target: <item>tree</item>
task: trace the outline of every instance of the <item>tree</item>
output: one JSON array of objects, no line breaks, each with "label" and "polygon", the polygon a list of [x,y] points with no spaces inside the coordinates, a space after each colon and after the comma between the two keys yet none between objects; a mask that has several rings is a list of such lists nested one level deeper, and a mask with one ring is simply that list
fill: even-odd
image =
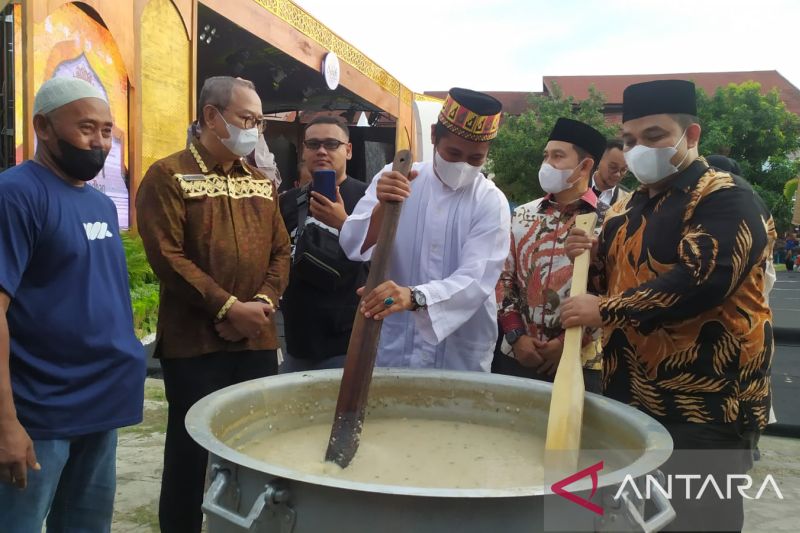
[{"label": "tree", "polygon": [[739,162],[743,177],[752,183],[771,211],[779,233],[790,227],[792,208],[791,199],[784,194],[787,184],[800,173],[800,162],[796,157],[800,148],[800,117],[787,110],[776,88],[765,94],[761,94],[761,85],[751,81],[739,85],[733,84],[718,88],[711,97],[701,89],[697,90],[699,119],[703,129],[700,144],[700,151],[702,155],[723,154]]},{"label": "tree", "polygon": [[753,183],[759,183],[757,178],[767,176],[760,173],[764,164],[775,158],[783,158],[800,149],[800,117],[787,110],[776,88],[762,96],[760,83],[750,81],[739,85],[733,84],[718,88],[712,96],[708,96],[702,88],[697,89],[698,113],[703,130],[701,141],[701,153],[721,154],[735,159],[740,165],[744,174],[749,175],[754,172]]},{"label": "tree", "polygon": [[[776,89],[762,95],[760,84],[751,81],[719,88],[710,96],[701,89],[697,90],[698,113],[702,129],[700,151],[702,155],[721,154],[736,159],[742,170],[742,176],[753,184],[773,214],[778,231],[782,232],[790,227],[792,210],[791,195],[784,192],[788,184],[800,174],[800,117],[787,110]],[[495,181],[513,203],[522,203],[543,195],[538,183],[538,171],[542,161],[542,152],[555,121],[561,116],[573,118],[590,124],[609,137],[620,134],[618,126],[605,123],[603,112],[605,97],[592,86],[586,100],[577,103],[572,97],[565,97],[559,87],[554,85],[552,94],[529,96],[530,109],[518,117],[507,116],[492,147],[488,169],[495,174]],[[636,186],[636,179],[630,175],[622,182],[628,186]]]},{"label": "tree", "polygon": [[609,138],[619,133],[618,126],[605,123],[603,112],[605,97],[592,86],[589,89],[589,97],[581,102],[577,102],[571,97],[565,98],[560,88],[555,84],[550,95],[533,94],[529,96],[530,109],[519,116],[506,116],[491,150],[488,171],[495,173],[495,181],[512,203],[524,203],[544,195],[538,183],[538,172],[543,159],[542,154],[549,135],[558,118],[563,117],[572,118],[591,125]]},{"label": "tree", "polygon": [[798,185],[800,185],[800,178],[795,178],[790,180],[785,184],[784,191],[784,196],[788,201],[793,202],[798,191]]}]

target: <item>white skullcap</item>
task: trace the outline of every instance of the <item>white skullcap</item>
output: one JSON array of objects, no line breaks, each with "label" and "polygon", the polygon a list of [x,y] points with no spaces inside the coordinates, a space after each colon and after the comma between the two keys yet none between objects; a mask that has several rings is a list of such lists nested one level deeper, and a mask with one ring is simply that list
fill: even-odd
[{"label": "white skullcap", "polygon": [[101,91],[82,79],[70,77],[55,77],[43,83],[35,97],[33,112],[34,115],[41,114],[46,114],[65,105],[80,99],[87,98],[96,98],[106,101]]}]

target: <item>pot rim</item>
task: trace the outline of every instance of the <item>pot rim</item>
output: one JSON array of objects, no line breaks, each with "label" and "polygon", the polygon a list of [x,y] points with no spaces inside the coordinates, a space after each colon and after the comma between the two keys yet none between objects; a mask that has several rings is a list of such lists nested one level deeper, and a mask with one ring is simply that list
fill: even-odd
[{"label": "pot rim", "polygon": [[[312,381],[340,381],[342,369],[332,369],[282,374],[253,380],[230,386],[205,396],[191,407],[185,419],[185,426],[191,438],[212,454],[235,464],[276,477],[339,489],[395,495],[454,498],[479,498],[541,496],[554,493],[547,484],[525,487],[452,489],[391,485],[352,481],[322,475],[310,474],[257,459],[236,450],[223,442],[210,431],[210,424],[218,409],[236,399],[249,398],[253,392],[261,392],[273,385],[284,387],[295,385],[299,387]],[[672,439],[665,427],[648,415],[629,405],[592,393],[586,393],[585,400],[606,413],[613,413],[616,418],[637,431],[644,442],[644,450],[634,461],[620,469],[598,474],[597,488],[621,484],[628,474],[636,478],[655,470],[671,456],[673,445]],[[531,379],[477,372],[386,368],[376,368],[372,379],[421,379],[466,382],[482,385],[507,385],[525,389],[546,389],[549,397],[552,389],[551,383]],[[586,476],[568,485],[570,493],[592,489],[591,480]]]}]

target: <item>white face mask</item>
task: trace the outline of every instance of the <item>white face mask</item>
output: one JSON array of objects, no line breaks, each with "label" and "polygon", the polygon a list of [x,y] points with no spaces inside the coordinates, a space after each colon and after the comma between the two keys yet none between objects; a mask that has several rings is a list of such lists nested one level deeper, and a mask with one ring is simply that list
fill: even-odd
[{"label": "white face mask", "polygon": [[642,145],[637,145],[627,152],[623,154],[628,167],[635,176],[642,184],[647,185],[656,183],[669,176],[678,172],[681,165],[688,155],[688,149],[683,159],[679,162],[677,166],[672,164],[671,160],[678,152],[677,147],[686,135],[686,129],[676,144],[672,147],[667,147],[655,148]]},{"label": "white face mask", "polygon": [[234,154],[240,157],[246,156],[253,152],[258,142],[259,135],[258,128],[243,129],[228,123],[220,111],[219,114],[226,126],[229,137],[224,139],[218,137],[222,144]]},{"label": "white face mask", "polygon": [[556,194],[575,186],[576,182],[570,183],[568,181],[573,175],[578,166],[573,169],[566,169],[562,170],[554,167],[548,163],[543,163],[540,168],[538,176],[541,187],[546,192],[552,194]]},{"label": "white face mask", "polygon": [[452,189],[456,190],[471,183],[477,178],[481,171],[481,167],[473,166],[466,162],[450,162],[446,161],[439,155],[437,149],[434,150],[433,167],[435,173],[443,183]]}]

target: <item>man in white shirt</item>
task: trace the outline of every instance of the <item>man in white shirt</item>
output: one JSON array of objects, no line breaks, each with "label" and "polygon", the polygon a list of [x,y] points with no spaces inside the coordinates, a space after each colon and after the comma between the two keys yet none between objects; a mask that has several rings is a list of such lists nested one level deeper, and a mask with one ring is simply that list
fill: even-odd
[{"label": "man in white shirt", "polygon": [[629,191],[619,184],[627,172],[627,166],[623,154],[623,144],[621,140],[617,139],[610,139],[607,142],[605,151],[592,180],[592,188],[601,203],[611,206],[621,199],[623,200],[628,196]]},{"label": "man in white shirt", "polygon": [[433,162],[416,163],[409,178],[386,167],[375,179],[340,231],[340,244],[351,260],[370,261],[383,216],[383,204],[388,201],[402,201],[403,206],[389,268],[388,281],[380,285],[363,299],[360,311],[368,318],[383,321],[377,361],[378,366],[489,371],[497,335],[495,288],[510,246],[510,209],[504,194],[479,171],[487,158],[491,139],[496,137],[500,120],[501,104],[489,95],[465,89],[453,88],[448,94],[437,122],[432,128],[432,140],[435,148]]}]

